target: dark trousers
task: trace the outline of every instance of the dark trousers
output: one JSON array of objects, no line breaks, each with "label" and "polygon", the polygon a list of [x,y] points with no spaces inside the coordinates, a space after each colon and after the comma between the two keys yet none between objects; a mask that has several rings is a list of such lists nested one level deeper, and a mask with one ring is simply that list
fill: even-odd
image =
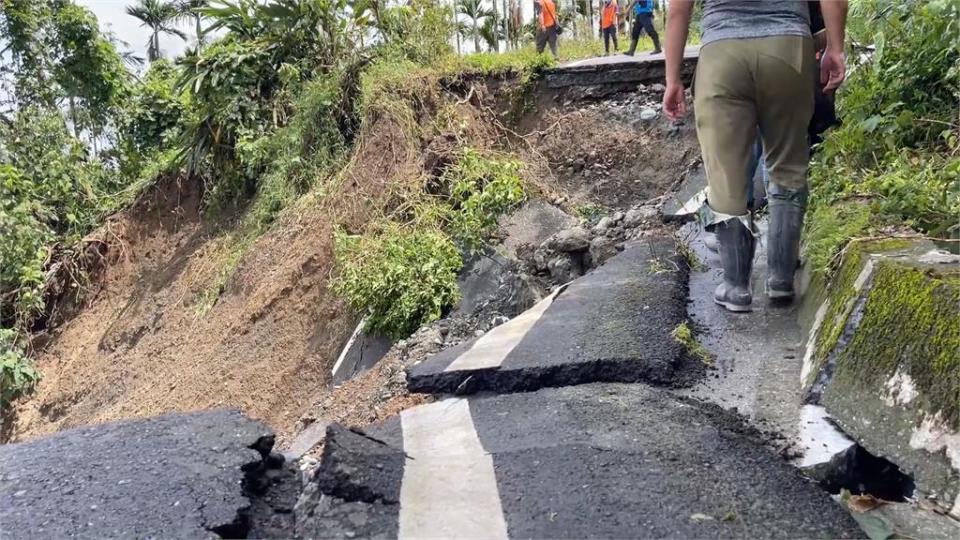
[{"label": "dark trousers", "polygon": [[538,32],[536,39],[536,50],[538,54],[543,52],[546,45],[549,45],[551,52],[555,58],[558,58],[557,39],[557,28],[555,24]]},{"label": "dark trousers", "polygon": [[653,41],[655,50],[659,51],[661,48],[658,34],[654,26],[653,15],[648,13],[637,14],[632,28],[631,38],[632,38],[629,54],[633,54],[636,48],[639,39],[643,31],[646,31]]},{"label": "dark trousers", "polygon": [[614,51],[618,51],[617,30],[616,25],[612,25],[602,30],[603,35],[605,52],[608,53],[610,52],[610,40],[612,39],[613,43]]}]

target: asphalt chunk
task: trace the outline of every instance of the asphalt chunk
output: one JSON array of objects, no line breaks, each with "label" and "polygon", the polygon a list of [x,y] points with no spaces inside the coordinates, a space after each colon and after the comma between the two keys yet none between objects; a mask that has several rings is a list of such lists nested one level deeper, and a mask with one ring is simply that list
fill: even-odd
[{"label": "asphalt chunk", "polygon": [[574,281],[553,297],[545,300],[518,318],[494,329],[481,338],[438,354],[408,371],[408,387],[414,392],[469,394],[486,391],[502,393],[595,382],[647,382],[664,385],[682,385],[696,379],[702,372],[702,365],[690,358],[685,349],[670,334],[686,317],[688,266],[677,253],[675,241],[670,237],[644,239],[633,244],[592,273]]},{"label": "asphalt chunk", "polygon": [[243,490],[251,469],[259,469],[273,439],[266,427],[234,411],[220,410],[185,414],[173,414],[149,419],[112,423],[71,430],[27,442],[0,446],[0,517],[4,538],[98,538],[243,536],[249,529],[250,500]]}]

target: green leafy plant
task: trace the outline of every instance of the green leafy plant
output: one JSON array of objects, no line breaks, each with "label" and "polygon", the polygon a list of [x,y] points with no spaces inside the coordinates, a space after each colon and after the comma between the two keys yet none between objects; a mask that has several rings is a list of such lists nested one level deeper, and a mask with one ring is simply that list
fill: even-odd
[{"label": "green leafy plant", "polygon": [[16,333],[9,329],[0,329],[0,409],[7,409],[13,401],[31,391],[40,380],[39,374],[16,341]]},{"label": "green leafy plant", "polygon": [[442,180],[449,185],[450,195],[450,232],[463,245],[470,251],[478,249],[495,226],[498,218],[502,213],[523,201],[524,197],[523,183],[520,174],[521,163],[515,160],[488,156],[476,150],[467,148],[461,154],[454,165],[445,172]]},{"label": "green leafy plant", "polygon": [[816,272],[829,272],[836,255],[852,237],[864,236],[884,227],[909,228],[934,236],[949,234],[960,214],[960,108],[956,99],[960,87],[960,49],[953,38],[960,30],[960,3],[945,0],[925,1],[919,0],[891,3],[874,0],[865,0],[854,5],[851,16],[850,33],[854,43],[852,72],[838,95],[838,109],[844,124],[828,132],[811,168],[811,205],[804,248]]},{"label": "green leafy plant", "polygon": [[362,236],[350,236],[341,232],[336,235],[335,253],[340,272],[333,284],[334,290],[345,297],[355,309],[368,315],[368,329],[396,338],[407,336],[421,325],[439,319],[446,308],[459,300],[457,276],[463,262],[459,252],[449,237],[440,231],[424,228],[408,228],[392,223],[388,223]]}]

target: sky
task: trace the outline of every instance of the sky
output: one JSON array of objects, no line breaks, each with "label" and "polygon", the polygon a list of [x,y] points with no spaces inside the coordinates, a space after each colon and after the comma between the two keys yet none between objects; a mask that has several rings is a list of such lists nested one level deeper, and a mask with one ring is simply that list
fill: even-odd
[{"label": "sky", "polygon": [[[135,52],[139,56],[146,58],[146,44],[150,34],[148,29],[140,26],[140,21],[126,14],[125,7],[134,3],[134,0],[74,0],[78,4],[87,7],[96,15],[102,28],[111,30],[119,39],[129,44],[129,49]],[[164,56],[171,57],[181,54],[189,44],[177,37],[161,35],[160,42]],[[184,31],[190,39],[194,39],[194,31],[191,23],[187,21],[179,25],[180,29]]]},{"label": "sky", "polygon": [[[129,49],[141,57],[146,58],[146,44],[150,34],[147,28],[140,26],[139,20],[127,15],[125,9],[127,5],[133,4],[136,0],[74,0],[78,4],[87,7],[96,15],[102,28],[112,31],[120,40],[129,44]],[[165,57],[172,58],[182,53],[190,43],[185,42],[177,37],[161,34],[160,41],[162,53]],[[521,0],[520,4],[524,20],[532,19],[533,4],[532,0]],[[194,29],[191,21],[185,21],[179,24],[179,28],[186,33],[190,41],[194,40]],[[496,0],[498,7],[502,6],[502,0]],[[465,46],[465,52],[472,47],[468,43]],[[566,0],[560,3],[566,5]]]}]

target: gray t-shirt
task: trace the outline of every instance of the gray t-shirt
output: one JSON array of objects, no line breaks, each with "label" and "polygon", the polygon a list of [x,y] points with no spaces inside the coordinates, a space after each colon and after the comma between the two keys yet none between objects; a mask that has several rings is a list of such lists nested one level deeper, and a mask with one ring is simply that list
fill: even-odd
[{"label": "gray t-shirt", "polygon": [[807,0],[703,0],[703,8],[701,30],[701,41],[703,45],[717,40],[752,38],[776,36],[810,36],[810,14]]}]

